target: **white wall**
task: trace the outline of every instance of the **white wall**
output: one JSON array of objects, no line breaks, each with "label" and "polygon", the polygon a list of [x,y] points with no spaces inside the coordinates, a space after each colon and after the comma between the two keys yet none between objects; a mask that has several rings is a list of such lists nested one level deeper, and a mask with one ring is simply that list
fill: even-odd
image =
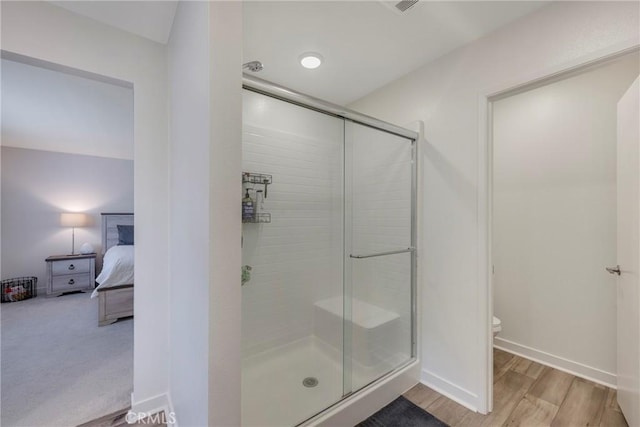
[{"label": "white wall", "polygon": [[[89,242],[97,253],[102,253],[101,242],[101,212],[133,212],[133,161],[127,160],[9,147],[3,146],[1,171],[2,225],[2,278],[29,276],[38,276],[39,295],[43,295],[46,287],[46,264],[44,260],[50,255],[71,254],[71,229],[60,227],[60,212],[85,212],[90,218],[89,226],[75,229],[75,249],[77,253],[84,242]],[[101,259],[97,259],[97,272],[101,270]]]},{"label": "white wall", "polygon": [[134,151],[133,141],[134,135],[133,91],[131,87],[126,87],[28,64],[2,59],[2,145],[17,147],[132,160]]},{"label": "white wall", "polygon": [[155,409],[166,401],[168,362],[168,216],[167,106],[166,51],[164,46],[96,22],[43,2],[2,2],[2,49],[11,52],[134,83],[134,181],[136,224],[136,268],[134,346],[134,386],[133,401],[134,409]]},{"label": "white wall", "polygon": [[169,44],[170,132],[170,344],[169,384],[172,401],[180,426],[231,426],[240,424],[240,221],[241,85],[241,7],[240,3],[208,2],[181,2],[177,9]]},{"label": "white wall", "polygon": [[[243,171],[273,175],[273,184],[268,186],[268,196],[264,201],[264,212],[271,213],[272,222],[268,224],[242,224],[243,238],[242,263],[252,266],[252,279],[242,287],[242,340],[244,357],[313,334],[313,303],[321,299],[342,296],[342,221],[343,120],[248,91],[243,91],[243,142],[242,163]],[[248,185],[256,190],[265,188],[261,185]],[[342,337],[342,329],[334,331]]]},{"label": "white wall", "polygon": [[169,155],[170,177],[170,244],[169,248],[170,316],[170,387],[173,406],[179,416],[178,423],[184,426],[206,425],[208,410],[208,380],[207,375],[209,326],[207,320],[209,313],[209,267],[208,263],[210,243],[208,239],[210,217],[208,192],[209,172],[209,52],[208,33],[209,29],[208,4],[204,2],[183,2],[178,6],[168,47],[170,111],[170,146]]},{"label": "white wall", "polygon": [[495,344],[553,363],[545,353],[574,362],[573,371],[616,386],[616,279],[604,269],[616,263],[616,103],[639,73],[639,54],[633,54],[613,63],[582,74],[500,100],[493,103],[493,196],[494,313],[502,320],[502,332],[496,339]]},{"label": "white wall", "polygon": [[351,107],[373,116],[401,125],[416,120],[425,121],[424,188],[423,260],[422,341],[423,380],[448,393],[470,407],[486,409],[486,361],[483,355],[486,343],[484,339],[486,291],[478,274],[479,266],[478,238],[482,225],[478,208],[479,162],[479,95],[489,88],[525,81],[533,73],[541,73],[603,52],[638,44],[638,9],[636,3],[592,2],[563,2],[549,5],[526,17],[419,69],[354,103]]},{"label": "white wall", "polygon": [[241,184],[242,97],[241,92],[242,38],[242,3],[232,2],[211,2],[209,11],[210,27],[209,37],[211,50],[210,113],[211,145],[209,156],[211,168],[209,185],[211,221],[209,237],[211,244],[210,259],[209,332],[209,426],[240,426],[240,392],[241,374],[240,369],[241,349],[241,294],[240,279],[241,257],[240,239],[241,231],[241,201],[239,189]]}]

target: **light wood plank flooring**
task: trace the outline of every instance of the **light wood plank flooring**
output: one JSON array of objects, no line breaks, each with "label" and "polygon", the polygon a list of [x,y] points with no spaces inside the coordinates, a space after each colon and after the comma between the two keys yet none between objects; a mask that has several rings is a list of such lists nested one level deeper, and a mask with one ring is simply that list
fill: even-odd
[{"label": "light wood plank flooring", "polygon": [[606,387],[571,375],[503,351],[494,349],[494,411],[488,415],[475,413],[420,383],[405,393],[405,397],[452,427],[526,426],[537,427],[549,426],[558,427],[590,426],[595,427],[628,427],[616,401],[616,391]]}]

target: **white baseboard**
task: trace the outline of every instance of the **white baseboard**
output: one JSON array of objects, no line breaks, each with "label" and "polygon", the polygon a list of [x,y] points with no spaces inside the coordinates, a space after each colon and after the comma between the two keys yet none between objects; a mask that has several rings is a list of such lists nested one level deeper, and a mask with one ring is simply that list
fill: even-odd
[{"label": "white baseboard", "polygon": [[132,407],[127,415],[127,421],[133,420],[139,415],[143,417],[147,416],[151,417],[164,411],[165,415],[162,422],[172,427],[177,427],[178,425],[175,419],[175,414],[171,400],[168,394],[164,393],[141,401],[136,401],[133,393],[131,394]]},{"label": "white baseboard", "polygon": [[478,397],[477,395],[442,378],[424,369],[423,368],[420,382],[425,385],[441,394],[475,412],[478,412],[477,407]]},{"label": "white baseboard", "polygon": [[616,374],[608,372],[592,367],[558,356],[523,345],[498,337],[494,337],[494,347],[499,349],[534,361],[588,380],[615,389],[617,388],[617,378]]}]

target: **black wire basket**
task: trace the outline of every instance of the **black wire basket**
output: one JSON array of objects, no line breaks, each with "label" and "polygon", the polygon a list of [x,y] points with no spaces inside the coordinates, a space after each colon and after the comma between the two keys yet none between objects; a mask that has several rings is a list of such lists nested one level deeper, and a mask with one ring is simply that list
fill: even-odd
[{"label": "black wire basket", "polygon": [[15,278],[3,280],[0,282],[2,291],[1,300],[2,303],[20,301],[37,296],[37,277],[18,277],[20,278]]}]

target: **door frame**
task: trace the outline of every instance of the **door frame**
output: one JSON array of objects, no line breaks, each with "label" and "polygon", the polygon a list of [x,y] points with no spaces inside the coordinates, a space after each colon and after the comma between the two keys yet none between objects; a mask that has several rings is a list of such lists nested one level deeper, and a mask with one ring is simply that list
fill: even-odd
[{"label": "door frame", "polygon": [[483,393],[478,398],[478,410],[482,413],[490,413],[493,409],[493,344],[492,321],[493,314],[492,239],[493,208],[492,204],[493,194],[493,122],[492,105],[494,101],[542,86],[583,72],[592,67],[596,67],[630,53],[640,51],[639,39],[630,39],[609,47],[559,64],[553,67],[548,67],[532,70],[527,74],[481,90],[478,97],[478,196],[477,200],[478,220],[478,264],[477,277],[480,297],[478,301],[479,320],[484,323],[485,328],[481,330],[480,339],[484,347],[478,359],[478,368],[484,384]]}]

